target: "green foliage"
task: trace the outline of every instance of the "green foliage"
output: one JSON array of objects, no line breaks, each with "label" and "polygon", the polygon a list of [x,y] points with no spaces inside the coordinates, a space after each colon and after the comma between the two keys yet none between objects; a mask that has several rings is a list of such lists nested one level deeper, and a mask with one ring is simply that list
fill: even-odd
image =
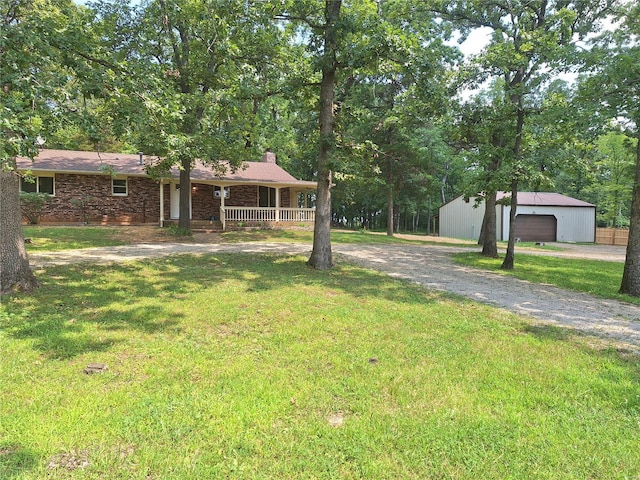
[{"label": "green foliage", "polygon": [[624,135],[619,130],[610,132],[598,138],[592,154],[593,183],[584,189],[595,197],[594,203],[598,206],[598,224],[602,226],[617,228],[629,227],[630,210],[636,159],[635,151],[637,140]]},{"label": "green foliage", "polygon": [[[582,81],[580,87],[581,97],[585,103],[593,105],[592,109],[608,121],[614,121],[625,129],[628,136],[636,138],[634,185],[630,211],[630,231],[627,256],[620,291],[635,296],[640,296],[640,272],[637,267],[637,260],[640,254],[640,189],[636,188],[640,176],[640,44],[637,37],[640,32],[640,7],[635,2],[626,2],[620,10],[616,11],[618,24],[615,31],[605,33],[595,42],[595,46],[586,53],[585,71],[589,73]],[[598,100],[595,104],[590,101],[594,98]]]},{"label": "green foliage", "polygon": [[172,224],[167,227],[167,228],[170,234],[175,236],[178,237],[189,237],[193,235],[193,233],[191,229],[187,229],[183,228],[176,224]]},{"label": "green foliage", "polygon": [[610,120],[615,118],[628,120],[622,125],[637,133],[640,117],[640,67],[640,46],[637,40],[639,29],[640,7],[632,2],[627,2],[624,7],[617,10],[619,25],[614,31],[608,31],[602,34],[591,49],[584,54],[584,62],[583,71],[590,73],[584,76],[580,84],[580,98],[583,103],[590,104],[593,99],[601,100],[595,107],[603,123],[608,125]]},{"label": "green foliage", "polygon": [[[300,257],[219,254],[175,257],[120,265],[54,267],[42,288],[32,297],[12,297],[0,304],[0,350],[6,367],[0,392],[0,477],[29,480],[49,477],[118,478],[339,478],[632,478],[640,468],[637,452],[639,411],[637,362],[611,349],[599,349],[569,330],[540,327],[491,307],[427,292],[419,287],[345,264],[328,273],[311,270]],[[105,373],[86,375],[82,369],[95,362],[109,366]],[[37,366],[37,375],[26,375]]]},{"label": "green foliage", "polygon": [[95,13],[91,31],[106,38],[111,51],[98,42],[94,45],[97,70],[102,70],[103,81],[97,84],[106,101],[102,109],[111,123],[111,130],[141,151],[161,158],[154,172],[161,175],[176,165],[182,172],[180,227],[189,229],[187,202],[189,171],[197,159],[208,165],[217,173],[225,173],[228,161],[232,168],[238,168],[244,160],[256,160],[262,153],[255,144],[258,112],[268,89],[277,89],[279,77],[272,64],[285,65],[278,60],[283,33],[271,19],[271,6],[266,2],[222,1],[190,2],[157,0],[133,6],[122,3],[99,3],[94,5]]},{"label": "green foliage", "polygon": [[[99,1],[80,7],[67,0],[45,0],[38,2],[5,2],[1,47],[3,88],[0,92],[5,113],[0,131],[0,157],[5,167],[15,154],[33,156],[38,135],[45,137],[47,147],[85,150],[143,152],[165,159],[152,172],[160,177],[176,164],[185,173],[196,158],[206,161],[217,173],[244,160],[257,160],[268,147],[278,154],[278,162],[299,179],[317,179],[319,145],[331,146],[326,166],[333,172],[333,223],[380,228],[388,217],[396,218],[395,227],[424,231],[437,206],[457,195],[507,189],[515,176],[527,190],[558,190],[598,204],[600,224],[628,225],[629,189],[610,160],[623,157],[606,152],[592,140],[618,115],[628,120],[620,130],[629,138],[635,136],[637,93],[637,6],[629,4],[620,14],[621,25],[579,56],[574,47],[579,38],[593,39],[603,12],[596,0],[568,4],[559,1],[500,4],[463,0],[458,2],[358,1],[341,3],[340,15],[330,33],[326,28],[326,0],[273,1],[215,0],[202,1],[161,0],[139,3]],[[318,88],[324,67],[335,67],[334,133],[320,142]],[[489,44],[477,57],[463,59],[450,42],[454,32],[462,39],[480,25],[494,30]],[[576,100],[570,88],[553,77],[579,65],[589,74]],[[329,32],[333,54],[325,47]],[[519,114],[524,115],[523,126],[517,127]]]},{"label": "green foliage", "polygon": [[[515,242],[515,223],[517,192],[524,180],[539,187],[546,182],[546,175],[538,169],[540,162],[537,144],[555,137],[544,133],[555,131],[556,137],[561,137],[568,129],[561,123],[549,121],[548,110],[553,110],[558,100],[563,100],[556,87],[549,83],[550,75],[569,71],[575,63],[579,49],[578,41],[589,35],[606,14],[598,0],[594,0],[568,5],[563,1],[537,1],[515,5],[477,2],[472,0],[440,5],[444,17],[454,22],[459,21],[469,28],[487,27],[492,30],[491,42],[473,61],[477,74],[485,80],[487,71],[502,88],[500,92],[494,90],[489,92],[490,106],[498,109],[497,122],[490,127],[489,152],[481,176],[488,178],[487,187],[477,193],[486,191],[490,199],[497,190],[511,191],[512,203],[508,250],[502,267],[506,269],[513,269]],[[495,257],[494,208],[486,208],[483,224],[488,227],[481,233],[484,254]]]},{"label": "green foliage", "polygon": [[3,111],[0,127],[0,161],[3,167],[15,156],[33,157],[37,151],[38,136],[43,135],[45,127],[57,122],[61,113],[65,110],[64,100],[68,94],[67,87],[71,72],[66,58],[62,52],[62,48],[72,48],[77,44],[73,39],[78,32],[73,28],[73,21],[82,9],[70,0],[17,1],[13,2],[1,0],[0,9],[3,13],[0,19],[0,58],[0,76],[2,80],[0,99]]},{"label": "green foliage", "polygon": [[[138,150],[124,141],[116,139],[108,129],[109,125],[105,124],[104,119],[98,123],[98,119],[96,117],[94,126],[88,125],[84,127],[79,126],[84,122],[88,122],[87,119],[76,118],[72,120],[77,124],[62,125],[56,130],[48,134],[46,140],[46,148],[67,150],[86,151],[94,151],[120,153],[134,153]],[[84,112],[82,115],[89,115],[89,112]],[[93,131],[93,134],[89,134],[88,131]],[[94,108],[99,111],[99,106]],[[75,116],[80,116],[76,111]]]},{"label": "green foliage", "polygon": [[[348,54],[357,56],[356,68],[343,77],[337,88],[337,104],[338,150],[332,166],[335,172],[334,222],[352,227],[377,228],[384,219],[398,218],[399,211],[404,219],[413,216],[416,228],[420,212],[428,219],[433,203],[429,191],[438,188],[434,175],[441,178],[443,165],[450,156],[443,134],[445,127],[438,119],[447,111],[452,92],[446,69],[452,66],[455,56],[455,49],[443,45],[437,35],[439,27],[430,14],[421,11],[407,24],[408,4],[404,2],[386,2],[378,5],[375,22],[365,14],[356,22],[365,32],[360,43],[355,43]],[[392,228],[399,228],[397,220]]]},{"label": "green foliage", "polygon": [[40,217],[44,208],[51,197],[49,194],[37,192],[20,192],[20,201],[23,217],[27,220],[29,224],[38,224],[40,220]]}]

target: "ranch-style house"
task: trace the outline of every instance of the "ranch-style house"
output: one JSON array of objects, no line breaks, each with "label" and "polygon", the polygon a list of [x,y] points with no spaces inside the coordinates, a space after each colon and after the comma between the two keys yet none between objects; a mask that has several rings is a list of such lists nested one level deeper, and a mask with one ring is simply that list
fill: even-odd
[{"label": "ranch-style house", "polygon": [[[51,195],[41,215],[41,223],[73,223],[84,222],[106,224],[126,224],[157,223],[161,226],[179,217],[179,171],[174,168],[169,176],[160,180],[151,177],[147,170],[158,158],[142,154],[123,154],[43,149],[33,161],[27,158],[17,158],[18,171],[22,174],[21,189],[27,192],[43,192]],[[224,229],[233,224],[240,224],[264,226],[269,225],[314,224],[315,208],[311,206],[317,182],[297,180],[277,164],[275,154],[267,151],[260,162],[245,162],[235,172],[225,164],[215,170],[198,161],[191,172],[190,200],[191,218],[194,222],[216,224]]]}]

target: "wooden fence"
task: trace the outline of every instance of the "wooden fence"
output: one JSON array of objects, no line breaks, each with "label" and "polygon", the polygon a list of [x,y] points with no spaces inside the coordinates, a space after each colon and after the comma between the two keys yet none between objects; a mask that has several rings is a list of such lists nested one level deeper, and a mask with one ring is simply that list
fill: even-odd
[{"label": "wooden fence", "polygon": [[626,246],[628,242],[629,229],[600,228],[596,228],[596,244],[602,244],[607,245]]}]

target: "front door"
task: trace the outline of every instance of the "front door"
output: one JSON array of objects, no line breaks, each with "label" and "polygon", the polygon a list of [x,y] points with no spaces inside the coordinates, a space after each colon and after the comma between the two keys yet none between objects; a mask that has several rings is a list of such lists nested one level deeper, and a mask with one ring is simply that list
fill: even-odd
[{"label": "front door", "polygon": [[[180,183],[170,183],[170,219],[178,219],[180,211]],[[191,217],[191,197],[190,195],[190,219]]]}]

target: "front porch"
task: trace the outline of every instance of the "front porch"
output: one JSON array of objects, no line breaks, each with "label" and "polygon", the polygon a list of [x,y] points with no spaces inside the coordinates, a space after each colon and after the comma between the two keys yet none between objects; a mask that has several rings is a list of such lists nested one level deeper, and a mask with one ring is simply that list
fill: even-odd
[{"label": "front porch", "polygon": [[274,207],[250,207],[228,206],[220,206],[220,220],[223,231],[227,229],[227,224],[234,224],[237,226],[245,226],[240,224],[250,224],[246,226],[277,224],[292,225],[297,224],[301,226],[313,226],[315,219],[315,208],[296,208]]},{"label": "front porch", "polygon": [[[300,227],[313,228],[315,220],[315,208],[237,207],[220,207],[220,214],[209,220],[191,219],[191,225],[194,230],[226,231],[241,228],[287,228]],[[177,220],[164,220],[163,225],[177,224]]]},{"label": "front porch", "polygon": [[[197,229],[206,229],[221,231],[240,227],[271,228],[313,227],[315,220],[315,208],[310,206],[312,194],[306,183],[302,185],[226,184],[215,182],[192,182],[189,191],[190,214],[192,226]],[[179,198],[180,194],[179,183],[175,181],[160,182],[160,225],[171,224],[178,219],[180,210]]]}]

